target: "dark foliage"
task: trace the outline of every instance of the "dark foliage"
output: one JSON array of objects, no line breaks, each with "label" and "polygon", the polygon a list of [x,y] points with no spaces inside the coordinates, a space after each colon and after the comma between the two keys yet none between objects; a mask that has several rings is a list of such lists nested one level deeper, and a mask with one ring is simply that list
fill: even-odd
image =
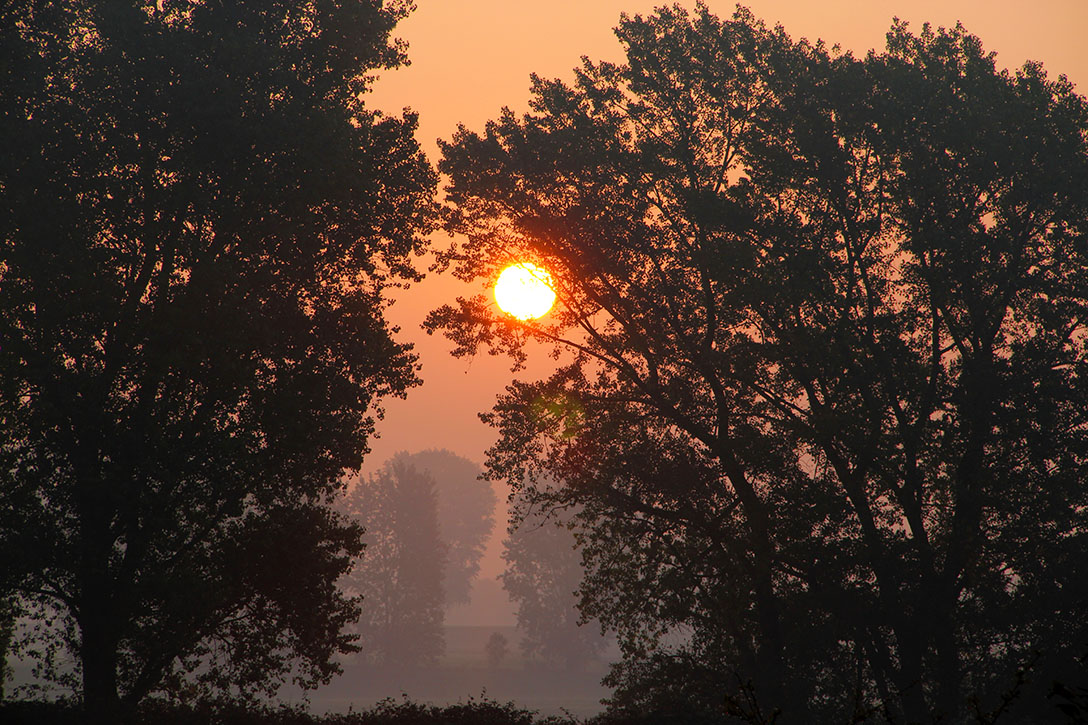
[{"label": "dark foliage", "polygon": [[7,663],[7,657],[10,650],[17,613],[14,597],[0,597],[0,702],[4,701],[6,682],[10,673],[10,668]]},{"label": "dark foliage", "polygon": [[1085,652],[1076,663],[1071,663],[1052,683],[1048,696],[1055,708],[1059,711],[1072,723],[1088,723],[1088,652]]},{"label": "dark foliage", "polygon": [[130,0],[51,2],[32,0],[0,8],[0,534],[0,595],[12,592],[38,625],[55,613],[57,625],[18,645],[48,669],[50,653],[72,653],[85,706],[101,715],[160,690],[182,697],[224,690],[258,697],[289,677],[307,687],[326,681],[339,669],[332,657],[352,649],[343,627],[358,615],[358,605],[337,593],[335,581],[361,551],[360,532],[327,507],[344,471],[360,466],[381,397],[402,394],[416,382],[413,354],[392,339],[383,315],[386,287],[419,278],[411,258],[423,251],[432,216],[433,173],[413,139],[414,118],[385,118],[361,102],[373,71],[401,64],[404,50],[389,34],[408,5],[368,0],[217,2]]},{"label": "dark foliage", "polygon": [[[511,703],[501,704],[484,697],[479,699],[471,698],[465,703],[441,707],[405,701],[384,700],[366,712],[320,716],[311,714],[301,707],[244,705],[228,702],[205,702],[191,706],[182,706],[149,700],[128,711],[117,725],[261,725],[577,725],[577,721],[571,718],[553,716],[542,718]],[[84,722],[80,708],[71,704],[36,702],[0,703],[0,720],[7,725],[79,725]]]},{"label": "dark foliage", "polygon": [[768,29],[742,9],[730,20],[675,7],[622,20],[616,32],[628,56],[623,64],[584,62],[572,84],[534,77],[531,111],[519,117],[506,110],[480,134],[462,129],[443,146],[450,228],[467,240],[447,256],[459,277],[490,279],[511,260],[532,260],[552,272],[561,302],[549,316],[533,323],[503,318],[482,296],[434,311],[427,324],[455,341],[458,354],[503,350],[522,362],[527,339],[550,343],[573,360],[546,381],[514,383],[487,419],[502,433],[487,466],[537,507],[575,510],[588,567],[582,590],[582,613],[620,631],[625,660],[613,677],[633,711],[693,697],[727,718],[732,708],[783,722],[845,722],[870,715],[898,722],[999,718],[1042,722],[1062,716],[1047,693],[1071,668],[1088,638],[1088,178],[1088,105],[1065,78],[1049,79],[1038,63],[1005,73],[964,28],[912,31],[896,22],[885,51],[860,59]]},{"label": "dark foliage", "polygon": [[516,498],[512,508],[513,517],[504,544],[503,557],[507,565],[500,577],[504,589],[515,606],[518,628],[523,635],[520,646],[527,659],[549,667],[576,670],[598,660],[607,643],[597,622],[583,622],[577,607],[577,592],[583,577],[582,556],[571,528],[573,517],[567,512],[554,512],[544,515]]}]

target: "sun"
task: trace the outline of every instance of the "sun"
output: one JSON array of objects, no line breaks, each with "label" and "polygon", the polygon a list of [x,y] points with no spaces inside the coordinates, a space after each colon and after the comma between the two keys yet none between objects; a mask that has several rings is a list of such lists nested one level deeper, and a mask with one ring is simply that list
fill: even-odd
[{"label": "sun", "polygon": [[522,262],[505,267],[495,284],[494,293],[497,304],[505,313],[519,320],[527,320],[541,317],[550,310],[556,299],[552,277],[545,269],[529,262]]}]

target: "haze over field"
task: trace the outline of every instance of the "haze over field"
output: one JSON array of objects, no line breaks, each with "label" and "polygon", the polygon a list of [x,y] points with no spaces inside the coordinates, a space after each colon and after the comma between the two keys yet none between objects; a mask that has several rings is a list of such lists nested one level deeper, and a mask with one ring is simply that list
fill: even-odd
[{"label": "haze over field", "polygon": [[[1088,81],[1088,2],[976,0],[753,0],[746,8],[720,2],[427,0],[294,1],[32,0],[0,8],[0,720],[64,714],[59,694],[94,725],[214,711],[257,716],[265,702],[305,703],[317,715],[367,709],[390,697],[442,704],[485,695],[581,723],[1049,722],[1088,717]],[[492,721],[529,723],[508,709]]]}]

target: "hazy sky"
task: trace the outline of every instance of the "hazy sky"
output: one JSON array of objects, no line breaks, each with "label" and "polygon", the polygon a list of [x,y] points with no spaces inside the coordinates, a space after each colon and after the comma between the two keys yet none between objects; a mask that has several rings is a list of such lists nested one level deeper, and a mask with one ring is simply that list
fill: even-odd
[{"label": "hazy sky", "polygon": [[[530,3],[505,0],[417,0],[418,10],[397,28],[396,35],[408,41],[411,66],[388,74],[378,82],[369,104],[391,112],[409,106],[420,115],[419,139],[432,164],[437,162],[437,138],[449,139],[459,123],[478,130],[505,105],[517,111],[526,109],[530,73],[567,79],[584,54],[595,60],[620,60],[623,52],[612,31],[621,13],[646,14],[662,2],[639,0],[538,0]],[[824,0],[752,0],[746,5],[768,24],[781,23],[792,38],[819,38],[860,55],[872,48],[881,49],[893,16],[908,21],[916,31],[925,22],[948,27],[959,21],[981,38],[986,49],[996,51],[999,66],[1016,68],[1026,60],[1041,60],[1050,75],[1066,74],[1084,95],[1088,90],[1088,0]],[[423,386],[411,390],[406,401],[389,401],[364,469],[373,471],[396,451],[441,447],[481,463],[495,433],[480,422],[477,413],[488,409],[512,377],[506,359],[482,356],[469,360],[450,357],[450,344],[442,337],[429,337],[418,328],[427,311],[457,297],[482,291],[449,278],[433,276],[399,295],[389,317],[402,328],[398,338],[415,343],[423,365]],[[555,363],[538,355],[520,375],[531,380],[547,374]],[[732,15],[734,3],[709,1],[708,6],[720,17]],[[438,233],[435,246],[449,245],[449,238]]]}]

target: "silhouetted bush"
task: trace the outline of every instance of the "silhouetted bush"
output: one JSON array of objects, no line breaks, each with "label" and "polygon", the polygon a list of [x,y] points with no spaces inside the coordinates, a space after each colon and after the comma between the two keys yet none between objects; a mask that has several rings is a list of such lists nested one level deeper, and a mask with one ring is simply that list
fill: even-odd
[{"label": "silhouetted bush", "polygon": [[[141,725],[145,723],[157,725],[580,725],[574,718],[553,716],[538,718],[535,712],[520,708],[512,703],[502,704],[486,698],[471,698],[468,702],[443,706],[428,705],[407,701],[383,700],[368,711],[343,714],[316,715],[308,712],[300,705],[250,706],[229,702],[203,702],[188,707],[152,700],[142,703],[123,718],[126,725]],[[71,703],[26,701],[0,703],[0,721],[6,725],[78,725],[84,721],[80,706]]]},{"label": "silhouetted bush", "polygon": [[0,721],[6,725],[74,725],[81,722],[82,714],[78,706],[59,702],[51,702],[17,701],[0,703]]}]

